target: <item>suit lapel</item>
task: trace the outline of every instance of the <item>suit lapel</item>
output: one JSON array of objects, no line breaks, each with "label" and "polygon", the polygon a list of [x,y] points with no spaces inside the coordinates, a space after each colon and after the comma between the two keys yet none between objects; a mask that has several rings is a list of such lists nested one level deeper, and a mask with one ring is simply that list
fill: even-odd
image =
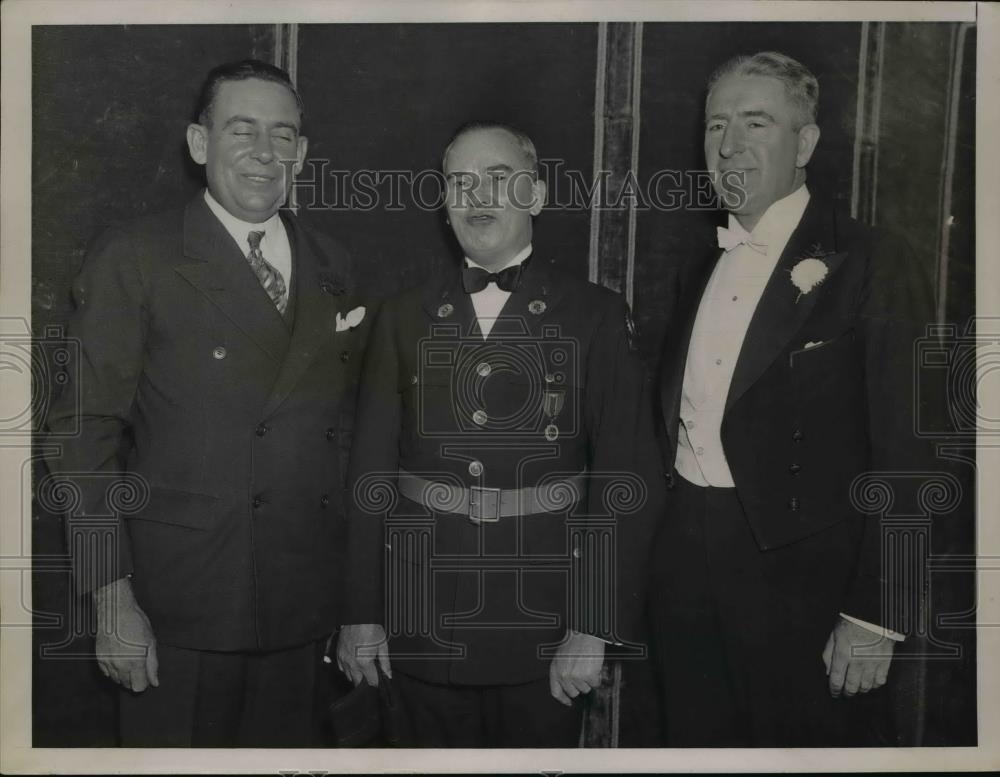
[{"label": "suit lapel", "polygon": [[[283,214],[283,220],[293,251],[296,281],[294,323],[290,342],[284,362],[264,408],[264,416],[273,412],[289,394],[325,344],[335,337],[342,338],[346,347],[353,338],[351,329],[336,333],[336,317],[338,312],[344,315],[360,303],[353,295],[338,295],[328,291],[330,285],[320,277],[321,261],[313,245],[296,220]],[[340,382],[346,371],[342,369],[333,371]],[[332,396],[339,390],[339,385],[330,385],[329,390]]]},{"label": "suit lapel", "polygon": [[[737,362],[726,403],[727,411],[763,373],[784,349],[788,342],[801,327],[828,286],[830,277],[839,267],[847,255],[847,251],[838,251],[832,210],[813,197],[797,227],[790,238],[766,286],[749,325]],[[791,280],[792,269],[801,261],[810,257],[818,258],[827,266],[827,275],[823,282],[808,293],[801,294]]]},{"label": "suit lapel", "polygon": [[184,219],[184,255],[190,261],[179,265],[174,269],[217,306],[230,320],[275,361],[281,361],[288,343],[287,326],[250,267],[245,256],[199,194],[186,208]]}]

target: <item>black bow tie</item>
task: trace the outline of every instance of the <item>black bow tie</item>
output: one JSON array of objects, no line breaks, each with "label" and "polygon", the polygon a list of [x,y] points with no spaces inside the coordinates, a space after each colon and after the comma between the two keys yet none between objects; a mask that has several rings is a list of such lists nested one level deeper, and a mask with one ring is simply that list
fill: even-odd
[{"label": "black bow tie", "polygon": [[494,282],[500,290],[511,292],[516,290],[527,261],[507,268],[497,273],[493,273],[478,267],[465,267],[462,272],[463,289],[470,294],[476,293],[486,288],[489,283]]}]

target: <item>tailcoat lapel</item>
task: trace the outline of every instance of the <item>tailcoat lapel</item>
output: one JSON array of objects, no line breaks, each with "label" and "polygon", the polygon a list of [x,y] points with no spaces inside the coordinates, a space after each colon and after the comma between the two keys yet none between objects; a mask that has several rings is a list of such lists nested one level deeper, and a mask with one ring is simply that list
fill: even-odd
[{"label": "tailcoat lapel", "polygon": [[[789,341],[801,327],[828,286],[831,278],[848,254],[837,243],[833,211],[814,196],[810,201],[799,224],[790,238],[766,286],[749,325],[735,369],[727,398],[726,411],[745,393],[782,352]],[[819,258],[827,267],[826,278],[809,292],[802,295],[791,279],[792,269],[805,258]]]}]

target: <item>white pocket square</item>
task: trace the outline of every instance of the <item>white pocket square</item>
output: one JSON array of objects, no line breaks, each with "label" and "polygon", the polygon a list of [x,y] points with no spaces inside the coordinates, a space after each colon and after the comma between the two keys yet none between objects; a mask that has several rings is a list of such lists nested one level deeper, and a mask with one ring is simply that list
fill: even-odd
[{"label": "white pocket square", "polygon": [[365,306],[360,306],[348,312],[346,316],[342,316],[339,312],[336,316],[336,332],[341,332],[356,327],[364,318],[366,311]]},{"label": "white pocket square", "polygon": [[808,349],[816,347],[824,344],[824,341],[810,341],[804,344],[804,349]]}]

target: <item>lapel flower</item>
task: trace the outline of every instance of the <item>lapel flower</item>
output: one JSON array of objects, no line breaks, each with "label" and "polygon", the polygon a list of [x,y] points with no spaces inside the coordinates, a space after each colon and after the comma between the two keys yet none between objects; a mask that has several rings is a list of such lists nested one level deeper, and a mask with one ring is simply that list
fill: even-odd
[{"label": "lapel flower", "polygon": [[796,302],[801,296],[810,292],[825,279],[829,271],[828,267],[822,259],[811,256],[799,261],[791,270],[791,282],[800,292]]},{"label": "lapel flower", "polygon": [[438,318],[445,318],[449,316],[453,313],[454,309],[453,305],[450,303],[445,303],[440,306],[437,311]]},{"label": "lapel flower", "polygon": [[529,310],[532,314],[539,315],[544,312],[547,308],[546,303],[542,300],[537,299],[531,301],[528,306]]}]

